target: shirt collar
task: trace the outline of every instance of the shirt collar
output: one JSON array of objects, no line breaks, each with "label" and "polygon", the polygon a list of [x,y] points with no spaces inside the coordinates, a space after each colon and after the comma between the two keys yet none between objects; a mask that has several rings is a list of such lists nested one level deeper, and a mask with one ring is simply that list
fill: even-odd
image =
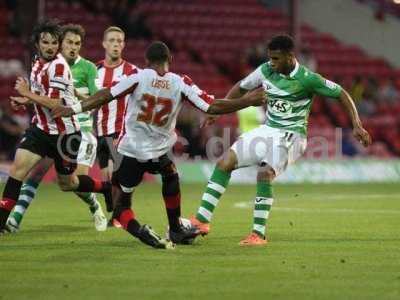
[{"label": "shirt collar", "polygon": [[297,60],[296,59],[295,67],[291,73],[290,72],[289,77],[294,77],[298,71],[299,69],[299,64]]},{"label": "shirt collar", "polygon": [[80,57],[79,54],[73,65],[77,64],[81,59],[81,55]]}]

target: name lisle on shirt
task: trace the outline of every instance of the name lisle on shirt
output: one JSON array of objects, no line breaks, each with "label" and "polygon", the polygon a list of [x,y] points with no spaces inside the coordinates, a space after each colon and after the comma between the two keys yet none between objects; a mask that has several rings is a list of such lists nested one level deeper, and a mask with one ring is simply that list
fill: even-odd
[{"label": "name lisle on shirt", "polygon": [[167,80],[157,79],[153,79],[152,82],[151,86],[155,88],[162,89],[170,89],[170,82]]}]

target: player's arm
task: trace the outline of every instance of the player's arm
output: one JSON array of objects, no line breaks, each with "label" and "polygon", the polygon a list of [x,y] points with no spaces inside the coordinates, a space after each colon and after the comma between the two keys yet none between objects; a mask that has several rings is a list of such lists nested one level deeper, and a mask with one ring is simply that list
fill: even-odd
[{"label": "player's arm", "polygon": [[103,104],[107,103],[120,96],[126,94],[132,93],[136,86],[138,82],[138,78],[136,74],[130,76],[123,79],[117,84],[110,89],[108,88],[100,90],[92,96],[88,97],[85,101],[77,103],[71,106],[66,106],[60,105],[56,107],[52,110],[52,117],[64,117],[79,113],[84,111],[88,111],[102,106]]},{"label": "player's arm", "polygon": [[38,95],[30,91],[30,88],[28,83],[27,80],[21,77],[18,77],[15,86],[15,90],[24,98],[30,100],[25,103],[23,103],[25,99],[21,99],[21,97],[16,97],[10,98],[13,100],[21,104],[27,104],[30,102],[33,102],[40,105],[48,108],[51,109],[56,106],[61,104],[62,100],[58,98],[51,98],[47,96],[44,96]]},{"label": "player's arm", "polygon": [[353,127],[353,134],[355,138],[363,144],[364,147],[369,146],[372,142],[371,136],[369,134],[363,127],[356,108],[354,101],[346,90],[342,89],[339,99],[340,99],[342,105],[345,109],[347,113],[351,120]]},{"label": "player's arm", "polygon": [[209,95],[204,91],[200,90],[187,76],[183,78],[183,83],[182,92],[186,99],[188,99],[193,105],[207,114],[216,115],[230,113],[244,108],[250,106],[258,106],[264,104],[266,99],[265,93],[262,89],[258,89],[247,93],[241,97],[236,99],[218,99],[214,100],[214,97]]},{"label": "player's arm", "polygon": [[239,81],[230,89],[225,97],[227,99],[234,99],[242,97],[247,91],[248,93],[248,89],[243,88],[240,86],[242,81]]},{"label": "player's arm", "polygon": [[225,114],[237,111],[250,106],[260,106],[265,104],[266,100],[266,96],[265,92],[263,88],[259,88],[249,92],[239,98],[233,99],[218,99],[213,102],[209,107],[206,113],[213,115]]},{"label": "player's arm", "polygon": [[331,81],[325,79],[317,73],[313,73],[308,77],[310,77],[309,84],[311,87],[313,93],[323,96],[333,98],[339,99],[346,112],[350,118],[353,126],[353,134],[356,139],[365,146],[371,145],[371,138],[369,134],[363,127],[357,110],[353,100],[347,91],[345,90],[339,85]]}]

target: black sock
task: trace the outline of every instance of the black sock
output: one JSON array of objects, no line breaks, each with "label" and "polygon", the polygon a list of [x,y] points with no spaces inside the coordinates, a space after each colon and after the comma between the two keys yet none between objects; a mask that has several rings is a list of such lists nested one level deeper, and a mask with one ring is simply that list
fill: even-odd
[{"label": "black sock", "polygon": [[2,199],[0,203],[0,229],[4,228],[6,222],[11,211],[15,205],[18,199],[20,192],[22,184],[22,181],[16,179],[12,177],[9,177],[6,183],[3,193],[3,195]]},{"label": "black sock", "polygon": [[108,182],[104,182],[99,180],[95,180],[90,177],[86,175],[78,175],[79,183],[78,187],[77,187],[76,191],[81,192],[87,192],[104,193],[105,190],[111,188],[111,184]]},{"label": "black sock", "polygon": [[179,218],[181,214],[180,207],[178,208],[173,208],[175,209],[167,208],[166,210],[168,218],[169,226],[171,230],[175,232],[179,232],[181,230],[180,227],[180,223]]},{"label": "black sock", "polygon": [[135,219],[131,219],[133,220],[130,220],[127,226],[126,230],[132,235],[136,237],[139,237],[139,233],[141,226],[139,222]]}]

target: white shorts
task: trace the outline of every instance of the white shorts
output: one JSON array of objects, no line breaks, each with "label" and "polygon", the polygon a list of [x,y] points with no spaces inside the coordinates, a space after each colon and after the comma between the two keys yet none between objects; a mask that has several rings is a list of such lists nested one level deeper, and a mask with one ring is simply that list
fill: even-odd
[{"label": "white shorts", "polygon": [[238,168],[254,165],[261,166],[265,163],[274,169],[276,176],[280,175],[287,167],[288,165],[293,163],[304,154],[307,144],[307,138],[298,133],[270,127],[266,125],[262,125],[241,135],[231,148],[236,154],[238,162]]},{"label": "white shorts", "polygon": [[96,138],[92,133],[88,132],[81,132],[82,137],[81,141],[77,158],[77,164],[86,165],[84,166],[92,167],[94,164],[96,156],[97,143],[97,139]]}]

